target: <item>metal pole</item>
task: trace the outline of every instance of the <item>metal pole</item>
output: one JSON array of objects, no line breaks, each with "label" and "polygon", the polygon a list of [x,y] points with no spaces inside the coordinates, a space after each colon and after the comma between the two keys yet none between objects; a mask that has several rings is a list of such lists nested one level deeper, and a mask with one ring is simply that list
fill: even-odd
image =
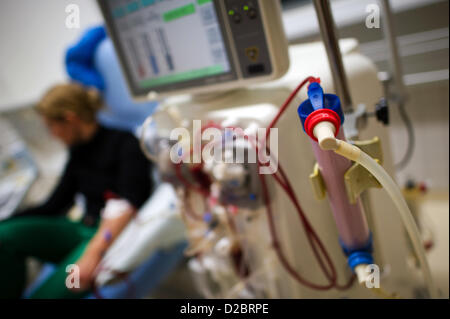
[{"label": "metal pole", "polygon": [[380,4],[382,8],[382,14],[383,30],[385,38],[386,39],[390,57],[389,62],[391,74],[393,78],[396,90],[394,99],[401,103],[405,101],[406,96],[406,92],[404,83],[403,78],[403,73],[396,36],[392,12],[390,5],[389,0],[379,0]]},{"label": "metal pole", "polygon": [[400,170],[406,167],[410,161],[413,155],[415,147],[415,134],[412,122],[405,108],[408,97],[407,91],[404,82],[402,65],[397,42],[393,16],[389,1],[390,0],[378,0],[382,8],[382,18],[384,35],[389,51],[389,61],[390,77],[393,79],[392,86],[390,81],[387,82],[386,87],[388,97],[394,101],[397,105],[400,117],[405,124],[408,134],[409,139],[405,155],[400,162],[395,165],[397,170]]},{"label": "metal pole", "polygon": [[327,54],[332,75],[335,89],[341,100],[344,113],[349,113],[353,112],[353,106],[349,90],[349,88],[340,50],[337,36],[335,30],[335,23],[331,12],[331,8],[328,0],[314,0],[314,4],[320,28],[322,39],[324,43]]}]

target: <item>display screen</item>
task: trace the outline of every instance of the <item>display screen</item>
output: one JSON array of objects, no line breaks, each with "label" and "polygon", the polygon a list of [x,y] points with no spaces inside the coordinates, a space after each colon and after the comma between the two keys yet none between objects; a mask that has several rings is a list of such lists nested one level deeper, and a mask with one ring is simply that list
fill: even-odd
[{"label": "display screen", "polygon": [[182,83],[197,83],[201,79],[214,78],[221,75],[233,73],[229,58],[229,53],[224,40],[224,35],[221,29],[214,1],[210,0],[109,0],[106,8],[112,21],[114,37],[119,47],[119,52],[127,74],[135,88],[139,91],[170,86]]}]

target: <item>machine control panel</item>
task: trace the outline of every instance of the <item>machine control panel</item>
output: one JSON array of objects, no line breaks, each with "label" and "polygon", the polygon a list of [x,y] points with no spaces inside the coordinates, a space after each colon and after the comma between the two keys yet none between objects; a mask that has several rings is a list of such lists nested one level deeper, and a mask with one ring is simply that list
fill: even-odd
[{"label": "machine control panel", "polygon": [[209,93],[243,87],[250,84],[275,80],[285,74],[289,66],[287,42],[282,23],[280,2],[270,0],[135,0],[98,0],[108,31],[118,55],[130,91],[134,97],[139,98],[184,94]]},{"label": "machine control panel", "polygon": [[243,78],[247,78],[272,73],[272,66],[268,47],[264,30],[264,25],[259,8],[259,4],[257,0],[246,1],[234,0],[226,0],[226,11],[229,18],[231,32],[238,57]]}]

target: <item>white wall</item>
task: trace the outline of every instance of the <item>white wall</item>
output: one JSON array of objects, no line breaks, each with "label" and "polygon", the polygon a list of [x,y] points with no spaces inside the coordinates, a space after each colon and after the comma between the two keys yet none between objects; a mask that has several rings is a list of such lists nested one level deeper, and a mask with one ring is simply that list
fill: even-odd
[{"label": "white wall", "polygon": [[[312,5],[306,5],[291,9],[284,13],[283,18],[284,26],[289,40],[294,41],[306,37],[317,35],[319,31],[319,26],[315,10]],[[330,0],[333,17],[338,28],[356,24],[362,24],[365,20],[368,14],[366,10],[369,4],[379,4],[378,0]],[[415,9],[416,10],[424,6],[439,2],[443,2],[446,0],[390,0],[391,7],[394,13]]]},{"label": "white wall", "polygon": [[[45,91],[48,87],[55,83],[66,79],[64,63],[64,54],[67,47],[75,41],[87,27],[102,23],[102,18],[95,0],[0,0],[0,111],[23,106],[35,102]],[[66,6],[72,3],[78,5],[80,10],[80,29],[68,29],[65,24],[66,18],[69,14],[65,12]]]},{"label": "white wall", "polygon": [[[416,146],[410,163],[401,171],[397,174],[399,182],[403,184],[409,179],[413,179],[417,182],[424,182],[431,188],[448,190],[449,184],[449,81],[445,81],[431,84],[411,87],[408,88],[409,100],[406,106],[409,115],[413,123],[416,139]],[[406,149],[407,139],[407,135],[405,127],[399,116],[398,112],[395,108],[391,108],[392,122],[390,126],[392,151],[395,162],[398,162],[404,155]]]}]

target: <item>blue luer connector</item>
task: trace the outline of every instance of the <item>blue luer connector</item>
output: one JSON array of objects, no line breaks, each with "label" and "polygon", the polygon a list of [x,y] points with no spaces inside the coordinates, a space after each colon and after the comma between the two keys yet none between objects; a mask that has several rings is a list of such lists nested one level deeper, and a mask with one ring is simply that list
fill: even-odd
[{"label": "blue luer connector", "polygon": [[373,264],[374,260],[372,255],[373,249],[373,245],[372,234],[370,234],[369,238],[364,246],[355,249],[351,249],[347,247],[343,244],[341,240],[339,240],[344,253],[347,257],[347,261],[349,266],[354,273],[355,267],[362,264]]},{"label": "blue luer connector", "polygon": [[324,95],[323,90],[319,83],[315,82],[311,83],[308,89],[308,96],[314,110],[318,110],[319,109],[324,108]]},{"label": "blue luer connector", "polygon": [[374,263],[373,259],[372,254],[367,252],[362,251],[358,251],[349,255],[347,260],[349,267],[353,270],[351,271],[355,272],[355,268],[360,265],[370,265]]},{"label": "blue luer connector", "polygon": [[297,110],[302,124],[303,129],[305,130],[304,124],[308,116],[313,112],[320,109],[329,109],[337,113],[340,119],[341,125],[344,123],[344,115],[341,106],[340,100],[338,96],[333,94],[325,94],[320,84],[316,82],[314,82],[309,85],[308,90],[308,99],[301,103]]}]

